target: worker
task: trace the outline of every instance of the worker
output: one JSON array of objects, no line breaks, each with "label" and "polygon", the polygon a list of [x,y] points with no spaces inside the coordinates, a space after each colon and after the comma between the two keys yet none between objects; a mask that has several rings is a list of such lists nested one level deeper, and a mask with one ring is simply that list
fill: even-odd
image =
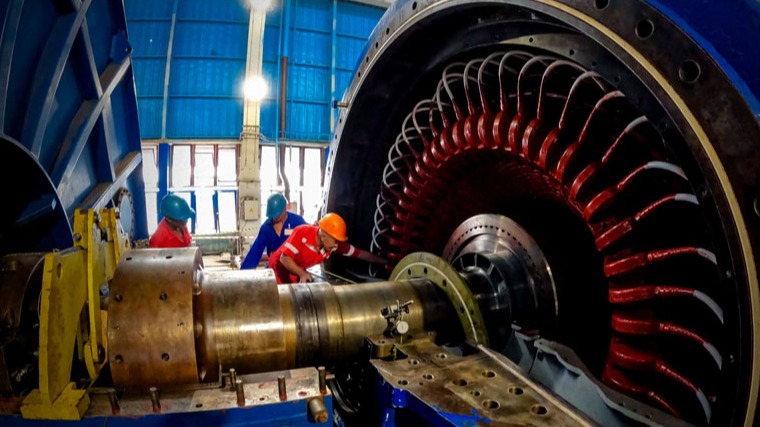
[{"label": "worker", "polygon": [[313,277],[306,269],[322,262],[327,259],[334,253],[361,259],[368,262],[382,264],[388,263],[385,259],[370,252],[355,247],[347,242],[346,225],[342,217],[335,213],[328,213],[315,225],[303,225],[296,227],[284,244],[271,255],[269,265],[274,271],[278,285],[297,282],[304,283],[313,281]]},{"label": "worker", "polygon": [[195,217],[195,212],[184,199],[172,193],[168,193],[161,201],[160,212],[164,217],[160,222],[154,234],[150,237],[149,244],[149,248],[175,248],[190,247],[192,243],[191,236],[187,227],[187,220]]},{"label": "worker", "polygon": [[268,257],[281,246],[292,233],[297,226],[307,224],[302,216],[289,211],[290,206],[285,196],[280,193],[275,193],[268,198],[266,211],[267,219],[262,225],[254,242],[240,267],[242,269],[255,269],[259,264],[263,255],[264,249],[266,249]]}]

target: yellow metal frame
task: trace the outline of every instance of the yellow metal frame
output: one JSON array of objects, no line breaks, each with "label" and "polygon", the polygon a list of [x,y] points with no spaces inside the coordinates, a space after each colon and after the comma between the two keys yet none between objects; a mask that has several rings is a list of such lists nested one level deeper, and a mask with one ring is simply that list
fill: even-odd
[{"label": "yellow metal frame", "polygon": [[40,302],[39,388],[32,391],[24,400],[21,407],[22,417],[30,419],[78,420],[83,416],[89,405],[89,397],[86,390],[78,389],[70,380],[72,363],[75,356],[86,365],[90,380],[94,380],[107,360],[105,336],[103,328],[105,315],[100,306],[100,287],[111,280],[122,253],[130,248],[130,242],[125,232],[120,227],[115,209],[104,209],[98,212],[91,210],[77,210],[74,215],[74,236],[75,246],[64,251],[48,253],[45,257]]}]

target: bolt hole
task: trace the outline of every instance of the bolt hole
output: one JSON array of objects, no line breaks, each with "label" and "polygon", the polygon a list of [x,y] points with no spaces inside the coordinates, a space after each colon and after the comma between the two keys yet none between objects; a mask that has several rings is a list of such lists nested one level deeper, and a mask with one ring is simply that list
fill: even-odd
[{"label": "bolt hole", "polygon": [[419,360],[415,359],[411,359],[407,362],[411,365],[418,365],[420,363]]},{"label": "bolt hole", "polygon": [[594,3],[595,8],[599,10],[602,10],[606,8],[609,4],[609,0],[595,0]]},{"label": "bolt hole", "polygon": [[200,408],[204,406],[203,405],[202,403],[199,403],[195,405],[196,408]]},{"label": "bolt hole", "polygon": [[170,357],[168,353],[163,353],[161,357],[163,361],[169,361]]},{"label": "bolt hole", "polygon": [[62,275],[62,264],[60,263],[59,262],[56,266],[56,274],[57,278],[60,278]]},{"label": "bolt hole", "polygon": [[366,64],[367,63],[369,62],[369,58],[367,56],[365,59]]},{"label": "bolt hole", "polygon": [[541,405],[533,405],[531,408],[531,412],[532,412],[537,415],[541,415],[540,416],[548,414],[548,410],[545,406]]},{"label": "bolt hole", "polygon": [[404,386],[408,385],[408,381],[406,380],[400,380],[399,379],[398,384]]},{"label": "bolt hole", "polygon": [[415,10],[416,10],[417,6],[417,2],[414,2],[412,5],[412,9]]},{"label": "bolt hole", "polygon": [[390,31],[389,27],[388,29],[387,27],[385,32],[387,36],[388,35]]},{"label": "bolt hole", "polygon": [[488,370],[486,370],[482,372],[482,376],[486,377],[487,378],[492,378],[496,377],[496,373],[492,371]]},{"label": "bolt hole", "polygon": [[516,395],[522,395],[524,392],[525,391],[521,388],[519,387],[511,387],[508,389],[509,393]]},{"label": "bolt hole", "polygon": [[114,298],[116,302],[121,302],[123,299],[122,295],[120,294],[115,294]]},{"label": "bolt hole", "polygon": [[132,259],[132,257],[126,257],[127,262],[128,261],[131,261]]},{"label": "bolt hole", "polygon": [[570,49],[569,51],[569,55],[572,56],[575,54],[575,50],[574,49]]},{"label": "bolt hole", "polygon": [[697,62],[693,60],[686,60],[680,65],[679,70],[679,77],[684,83],[691,84],[695,83],[701,75],[701,68]]},{"label": "bolt hole", "polygon": [[308,393],[305,391],[299,391],[298,394],[300,397],[303,397],[307,395]]},{"label": "bolt hole", "polygon": [[168,255],[164,258],[168,259],[172,259],[173,257],[172,255]]},{"label": "bolt hole", "polygon": [[265,397],[261,397],[260,396],[259,401],[264,401],[265,399]]},{"label": "bolt hole", "polygon": [[407,275],[411,275],[412,274],[412,270],[411,269],[407,269]]},{"label": "bolt hole", "polygon": [[433,380],[434,378],[435,377],[431,374],[424,374],[423,377],[424,379],[429,380]]},{"label": "bolt hole", "polygon": [[458,386],[463,387],[468,385],[468,381],[464,379],[457,379],[453,381],[454,384]]},{"label": "bolt hole", "polygon": [[534,38],[532,37],[529,38],[529,43],[533,43],[534,42]]},{"label": "bolt hole", "polygon": [[647,18],[643,20],[639,21],[635,28],[635,32],[638,38],[645,40],[652,36],[655,28],[653,22]]},{"label": "bolt hole", "polygon": [[597,66],[597,62],[596,61],[592,61],[591,64],[592,67],[596,67]]},{"label": "bolt hole", "polygon": [[166,301],[168,297],[168,296],[165,292],[161,292],[159,297],[161,301]]},{"label": "bolt hole", "polygon": [[615,76],[614,78],[614,82],[617,84],[619,84],[621,81],[622,80],[620,76]]},{"label": "bolt hole", "polygon": [[498,409],[500,405],[498,401],[492,400],[486,400],[482,402],[482,406],[487,409]]},{"label": "bolt hole", "polygon": [[436,357],[440,359],[446,359],[447,357],[448,356],[444,353],[440,353],[436,354]]},{"label": "bolt hole", "polygon": [[380,344],[384,344],[387,342],[384,340],[379,340],[378,343]]},{"label": "bolt hole", "polygon": [[423,272],[426,276],[428,274],[428,270],[427,267],[425,267],[423,268]]},{"label": "bolt hole", "polygon": [[471,392],[471,395],[475,397],[477,397],[481,396],[481,392],[476,390],[475,390]]},{"label": "bolt hole", "polygon": [[121,355],[116,355],[114,358],[114,362],[117,363],[122,363],[123,361],[123,356]]},{"label": "bolt hole", "polygon": [[447,287],[447,282],[445,279],[442,283],[443,288],[444,287]]}]

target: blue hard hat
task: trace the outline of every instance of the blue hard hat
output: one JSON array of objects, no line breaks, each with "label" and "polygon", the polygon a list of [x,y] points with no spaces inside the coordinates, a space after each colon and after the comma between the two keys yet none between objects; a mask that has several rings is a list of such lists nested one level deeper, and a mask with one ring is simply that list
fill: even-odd
[{"label": "blue hard hat", "polygon": [[275,193],[270,196],[267,200],[267,207],[266,212],[267,218],[273,220],[282,214],[285,210],[287,206],[288,202],[286,198],[280,193]]},{"label": "blue hard hat", "polygon": [[170,193],[163,198],[161,202],[161,215],[180,221],[185,221],[195,216],[195,212],[184,199],[174,194]]}]

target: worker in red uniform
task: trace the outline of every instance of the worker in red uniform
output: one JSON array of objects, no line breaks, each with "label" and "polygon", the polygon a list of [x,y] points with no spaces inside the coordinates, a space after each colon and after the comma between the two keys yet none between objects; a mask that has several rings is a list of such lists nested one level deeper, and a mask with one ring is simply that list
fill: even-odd
[{"label": "worker in red uniform", "polygon": [[289,238],[270,256],[269,267],[274,270],[278,285],[297,282],[304,283],[313,281],[313,277],[306,269],[322,262],[327,259],[334,253],[345,256],[355,257],[369,262],[383,264],[388,263],[385,259],[369,252],[355,247],[347,242],[346,225],[344,221],[337,213],[328,213],[319,221],[318,225],[301,225],[295,228]]},{"label": "worker in red uniform", "polygon": [[175,248],[190,247],[192,243],[191,236],[187,227],[187,223],[188,219],[195,216],[195,212],[187,203],[184,199],[174,194],[170,193],[163,198],[161,203],[160,212],[164,217],[160,222],[154,234],[150,237],[149,244],[149,248]]}]

